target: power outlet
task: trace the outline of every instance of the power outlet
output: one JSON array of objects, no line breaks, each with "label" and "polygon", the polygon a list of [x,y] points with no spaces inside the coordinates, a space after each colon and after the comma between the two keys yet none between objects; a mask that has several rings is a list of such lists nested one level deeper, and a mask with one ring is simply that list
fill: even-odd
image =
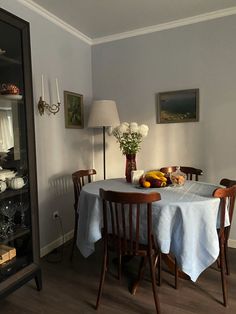
[{"label": "power outlet", "polygon": [[54,211],[53,214],[53,219],[55,219],[59,218],[59,212],[58,211]]}]

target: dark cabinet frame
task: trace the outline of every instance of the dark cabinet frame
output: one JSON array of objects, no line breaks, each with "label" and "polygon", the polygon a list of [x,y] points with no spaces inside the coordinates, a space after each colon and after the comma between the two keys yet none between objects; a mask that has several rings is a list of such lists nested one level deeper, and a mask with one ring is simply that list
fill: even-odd
[{"label": "dark cabinet frame", "polygon": [[32,232],[33,254],[33,262],[8,278],[0,283],[0,298],[4,297],[18,288],[30,280],[34,278],[36,283],[37,289],[41,290],[42,287],[41,270],[39,263],[39,237],[38,214],[37,178],[36,173],[35,137],[33,104],[32,81],[31,56],[29,23],[18,17],[0,8],[0,20],[8,24],[17,28],[21,31],[22,49],[23,64],[22,65],[23,70],[24,92],[24,98],[26,110],[27,145],[28,155],[29,182],[30,190],[30,202],[31,214]]}]

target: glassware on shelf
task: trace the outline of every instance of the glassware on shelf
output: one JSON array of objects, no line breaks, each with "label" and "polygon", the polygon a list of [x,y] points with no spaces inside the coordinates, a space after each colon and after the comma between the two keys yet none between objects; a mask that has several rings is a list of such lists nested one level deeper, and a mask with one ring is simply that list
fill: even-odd
[{"label": "glassware on shelf", "polygon": [[16,212],[17,207],[15,202],[14,202],[10,200],[4,200],[3,202],[2,200],[0,207],[0,211],[2,214],[4,216],[8,218],[8,222],[7,223],[8,229],[7,233],[10,234],[14,233],[14,225],[15,227],[14,220],[14,216]]},{"label": "glassware on shelf", "polygon": [[25,212],[28,210],[29,206],[26,202],[19,201],[17,204],[17,209],[21,214],[21,220],[20,227],[24,229],[28,227],[26,225],[25,222]]},{"label": "glassware on shelf", "polygon": [[183,186],[185,183],[187,177],[185,173],[181,171],[179,165],[177,168],[176,166],[176,171],[171,173],[170,175],[170,179],[173,185],[173,186],[180,187],[178,186]]},{"label": "glassware on shelf", "polygon": [[0,239],[4,239],[3,240],[7,238],[8,225],[7,224],[4,219],[1,219],[0,217]]}]

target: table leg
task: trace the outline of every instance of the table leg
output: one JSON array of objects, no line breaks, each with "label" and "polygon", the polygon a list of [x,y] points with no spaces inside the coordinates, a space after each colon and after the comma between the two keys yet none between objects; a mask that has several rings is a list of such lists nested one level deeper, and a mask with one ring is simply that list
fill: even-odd
[{"label": "table leg", "polygon": [[[163,254],[162,252],[162,258],[165,263],[170,271],[170,272],[174,274],[175,272],[175,259],[170,255],[172,254]],[[189,280],[189,276],[187,274],[180,270],[178,270],[178,277],[186,280]]]},{"label": "table leg", "polygon": [[[145,265],[146,264],[144,258],[142,258],[139,271],[138,277],[133,284],[131,288],[131,294],[134,295],[135,295],[136,292],[141,280],[143,276]],[[162,252],[161,257],[163,261],[164,261],[167,266],[169,270],[172,274],[175,274],[175,259],[170,255],[172,254],[163,254]],[[180,270],[178,270],[178,277],[187,280],[189,280],[189,276],[182,271]],[[176,286],[176,283],[175,284]]]}]

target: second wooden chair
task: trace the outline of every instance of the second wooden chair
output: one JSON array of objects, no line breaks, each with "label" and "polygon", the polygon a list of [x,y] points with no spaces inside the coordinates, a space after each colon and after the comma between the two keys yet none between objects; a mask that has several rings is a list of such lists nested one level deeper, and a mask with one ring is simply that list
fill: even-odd
[{"label": "second wooden chair", "polygon": [[[225,243],[224,247],[225,253],[226,273],[228,275],[230,275],[229,256],[228,258],[228,243],[230,232],[233,216],[233,214],[234,208],[232,207],[229,212],[229,219],[230,225],[225,227],[225,232],[224,230],[225,236]],[[225,178],[220,181],[220,184],[226,187],[227,188],[229,188],[235,185],[236,185],[236,180],[232,180]]]},{"label": "second wooden chair", "polygon": [[[225,276],[227,264],[226,259],[226,248],[228,236],[229,234],[227,230],[227,227],[225,227],[225,214],[228,209],[229,216],[231,216],[232,218],[235,203],[236,191],[236,185],[234,185],[228,188],[217,188],[213,193],[213,197],[220,198],[220,209],[219,207],[220,215],[220,226],[217,228],[219,240],[219,248],[220,250],[218,260],[219,258],[219,264],[221,275],[221,280],[223,296],[223,302],[224,306],[228,306],[227,287],[226,280]],[[176,285],[177,287],[177,283],[176,281]],[[178,277],[175,278],[178,279]]]},{"label": "second wooden chair", "polygon": [[72,176],[73,183],[74,189],[74,209],[75,217],[74,228],[74,232],[72,246],[71,254],[70,258],[72,262],[73,256],[73,254],[77,236],[78,224],[78,220],[79,216],[78,211],[78,203],[81,190],[83,186],[87,183],[91,183],[92,174],[93,175],[97,174],[95,169],[87,169],[85,170],[79,170],[73,173]]},{"label": "second wooden chair", "polygon": [[220,251],[219,257],[220,261],[221,279],[222,283],[223,299],[224,306],[227,306],[228,302],[227,293],[227,288],[225,274],[226,269],[224,268],[226,267],[225,262],[226,264],[225,254],[226,250],[225,249],[227,233],[225,234],[226,229],[225,226],[225,214],[228,209],[229,215],[229,216],[233,214],[234,207],[235,203],[236,191],[236,185],[231,186],[233,187],[225,188],[219,188],[214,191],[213,196],[219,198],[220,198],[220,226],[218,230],[219,241]]}]

